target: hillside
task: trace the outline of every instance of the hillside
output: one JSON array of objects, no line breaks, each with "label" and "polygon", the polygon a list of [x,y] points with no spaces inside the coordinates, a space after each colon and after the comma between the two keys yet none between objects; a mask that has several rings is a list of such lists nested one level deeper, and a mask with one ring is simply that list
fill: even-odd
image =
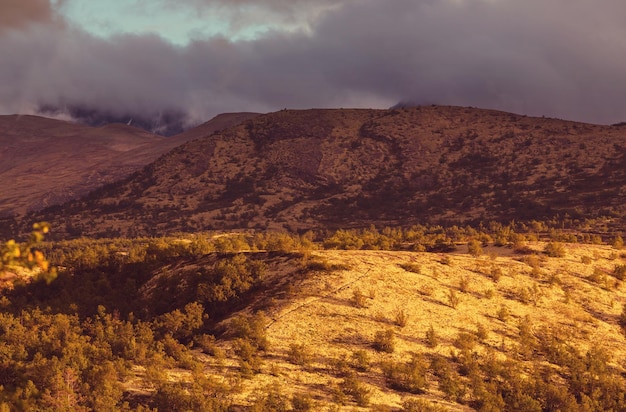
[{"label": "hillside", "polygon": [[[0,367],[0,401],[43,409],[71,403],[72,408],[130,410],[289,411],[511,411],[592,411],[623,410],[626,406],[624,315],[626,253],[617,245],[556,242],[564,233],[554,232],[554,238],[537,241],[535,233],[512,233],[512,227],[502,227],[491,234],[456,230],[454,249],[447,253],[391,250],[400,233],[384,235],[375,231],[350,232],[357,238],[391,242],[385,250],[336,250],[331,237],[314,245],[309,238],[270,234],[199,234],[183,238],[153,239],[79,240],[46,245],[47,255],[60,266],[58,278],[47,286],[44,282],[22,283],[3,293],[0,327],[5,361]],[[404,234],[427,241],[430,236],[417,226]]]},{"label": "hillside", "polygon": [[111,124],[95,128],[57,120],[33,116],[0,116],[0,177],[3,182],[3,189],[0,193],[0,216],[10,216],[44,208],[78,198],[103,185],[124,178],[175,147],[188,141],[234,125],[255,115],[250,113],[233,113],[220,115],[208,122],[178,136],[165,138],[122,124]]},{"label": "hillside", "polygon": [[26,221],[49,220],[61,236],[92,235],[97,236],[140,235],[227,228],[280,228],[292,230],[380,225],[407,225],[417,222],[438,222],[451,223],[545,219],[558,215],[576,219],[607,216],[618,226],[623,218],[626,181],[626,127],[602,126],[470,108],[429,106],[394,110],[286,110],[257,117],[222,132],[193,141],[175,149],[124,181],[94,192],[87,198],[29,217]]}]

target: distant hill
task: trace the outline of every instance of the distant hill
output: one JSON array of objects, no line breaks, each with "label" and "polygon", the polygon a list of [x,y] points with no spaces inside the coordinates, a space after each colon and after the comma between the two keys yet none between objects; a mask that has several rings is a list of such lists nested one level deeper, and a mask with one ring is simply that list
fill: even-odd
[{"label": "distant hill", "polygon": [[0,178],[3,182],[0,198],[0,216],[7,216],[37,210],[83,196],[98,187],[125,177],[156,159],[173,148],[190,140],[236,124],[257,114],[245,113],[222,114],[208,122],[180,135],[169,138],[164,138],[124,124],[110,124],[99,127],[92,127],[35,116],[0,116]]},{"label": "distant hill", "polygon": [[182,145],[122,182],[100,189],[84,199],[28,217],[28,221],[46,219],[54,224],[59,236],[97,235],[102,236],[159,234],[169,232],[232,228],[281,228],[293,230],[376,225],[404,225],[416,222],[457,223],[497,220],[544,219],[557,215],[575,218],[602,216],[623,217],[626,191],[626,128],[594,125],[546,118],[535,118],[497,111],[457,107],[426,106],[391,110],[285,110],[253,118],[239,125]]}]

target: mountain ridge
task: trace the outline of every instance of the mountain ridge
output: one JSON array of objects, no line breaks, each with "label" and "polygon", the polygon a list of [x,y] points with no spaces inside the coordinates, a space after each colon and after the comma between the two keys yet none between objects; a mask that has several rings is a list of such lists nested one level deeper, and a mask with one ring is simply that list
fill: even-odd
[{"label": "mountain ridge", "polygon": [[126,124],[114,123],[96,127],[86,126],[67,121],[27,115],[16,115],[0,116],[0,177],[5,183],[0,199],[0,216],[19,214],[57,204],[85,195],[96,188],[123,178],[158,158],[162,154],[191,139],[207,135],[257,114],[250,113],[233,113],[216,116],[215,121],[211,120],[181,135],[167,138],[153,134]]},{"label": "mountain ridge", "polygon": [[494,220],[500,221],[546,219],[558,216],[580,219],[604,216],[623,221],[626,180],[626,131],[622,128],[519,115],[492,110],[447,106],[423,106],[392,110],[336,109],[284,110],[256,117],[241,124],[179,146],[127,179],[96,191],[86,198],[28,218],[56,222],[60,235],[129,236],[216,229],[277,229],[290,230],[445,222],[457,224]]}]

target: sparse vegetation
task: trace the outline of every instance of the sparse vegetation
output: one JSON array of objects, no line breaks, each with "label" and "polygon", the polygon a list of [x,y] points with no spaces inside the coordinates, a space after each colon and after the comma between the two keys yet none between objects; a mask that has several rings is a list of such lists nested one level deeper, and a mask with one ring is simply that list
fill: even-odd
[{"label": "sparse vegetation", "polygon": [[[567,271],[561,261],[540,255],[507,256],[508,251],[489,261],[454,255],[446,267],[437,266],[442,254],[416,254],[420,272],[399,270],[394,254],[387,252],[338,252],[312,251],[303,264],[303,253],[276,246],[274,252],[258,251],[260,236],[244,235],[216,250],[211,243],[159,239],[77,241],[37,245],[52,264],[61,266],[56,279],[48,284],[42,279],[14,285],[0,297],[0,344],[7,350],[0,380],[0,405],[12,407],[19,401],[43,410],[54,408],[61,396],[74,402],[77,410],[228,410],[233,407],[254,410],[328,410],[335,403],[392,410],[383,400],[389,391],[376,386],[383,380],[393,393],[418,394],[436,387],[436,403],[405,398],[404,410],[445,410],[457,403],[474,409],[533,410],[548,404],[563,410],[578,410],[592,403],[597,410],[622,410],[626,388],[617,353],[602,351],[598,342],[587,340],[596,322],[618,323],[624,328],[626,315],[618,313],[623,291],[614,287],[625,278],[622,262],[609,260],[608,246],[584,247],[578,253],[559,240],[567,251]],[[416,306],[454,320],[464,315],[486,289],[477,280],[478,273],[500,280],[490,291],[494,300],[480,302],[491,310],[474,323],[443,325],[421,315]],[[552,315],[524,317],[529,307],[519,303],[534,304],[554,311],[559,320],[545,321]],[[357,260],[363,256],[388,259],[379,270]],[[307,335],[322,328],[330,335],[311,344]],[[588,267],[575,255],[594,256],[594,269]],[[325,385],[308,386],[312,371]],[[268,379],[287,383],[280,386],[257,386]],[[351,256],[350,266],[338,271],[343,256]],[[539,279],[529,273],[528,266],[542,268]],[[366,309],[355,311],[357,291]],[[23,358],[20,346],[39,357]],[[572,306],[563,307],[561,294],[568,295]],[[442,305],[458,308],[459,296],[463,297],[463,306],[454,312]],[[379,233],[392,239],[399,234],[383,230]],[[367,297],[353,284],[369,287]],[[331,335],[331,325],[344,331],[339,335]],[[302,324],[301,311],[313,316]],[[242,399],[242,387],[254,388]],[[141,395],[130,384],[140,381]],[[323,262],[317,268],[308,265],[315,261]],[[317,361],[330,366],[318,369]],[[408,260],[404,251],[397,258]]]}]

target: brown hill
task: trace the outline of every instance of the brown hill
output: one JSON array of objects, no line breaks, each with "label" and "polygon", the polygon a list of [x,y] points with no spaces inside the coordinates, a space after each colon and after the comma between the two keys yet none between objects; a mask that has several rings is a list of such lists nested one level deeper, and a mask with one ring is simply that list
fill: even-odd
[{"label": "brown hill", "polygon": [[594,125],[471,108],[430,106],[395,110],[286,110],[254,118],[227,130],[186,144],[177,148],[125,181],[95,192],[90,197],[28,218],[51,220],[61,235],[135,235],[205,229],[240,228],[277,228],[298,229],[376,225],[403,225],[415,222],[463,222],[497,220],[541,219],[568,214],[572,217],[623,216],[626,187],[626,127]]},{"label": "brown hill", "polygon": [[156,159],[162,154],[187,141],[234,125],[255,115],[251,113],[234,113],[220,115],[203,125],[171,138],[164,138],[124,124],[112,124],[95,128],[62,121],[34,116],[0,116],[0,177],[3,182],[3,189],[0,193],[0,216],[18,214],[65,202],[82,196],[98,187],[125,177]]}]

